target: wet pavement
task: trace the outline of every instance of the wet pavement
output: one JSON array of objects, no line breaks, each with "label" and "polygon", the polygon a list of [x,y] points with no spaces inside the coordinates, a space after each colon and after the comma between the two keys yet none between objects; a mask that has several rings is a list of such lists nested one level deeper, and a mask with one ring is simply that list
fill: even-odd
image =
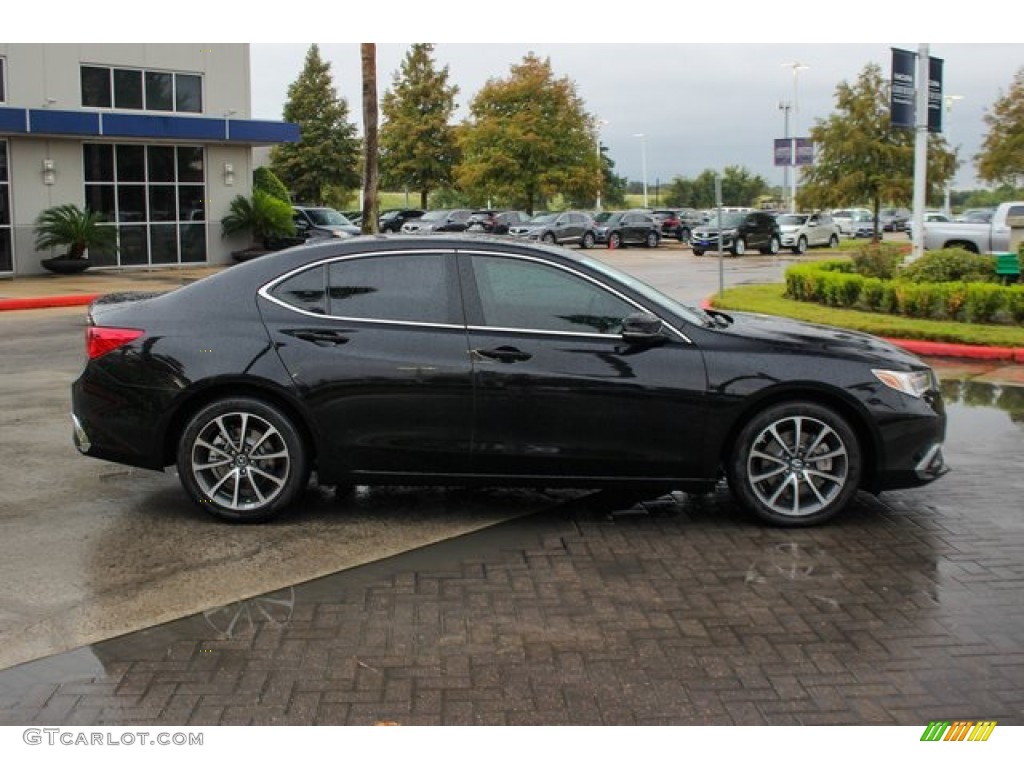
[{"label": "wet pavement", "polygon": [[672,496],[638,505],[609,493],[548,500],[543,511],[362,566],[0,672],[0,724],[126,725],[299,724],[885,724],[924,725],[931,720],[986,719],[1005,725],[1024,725],[1024,474],[1020,472],[1024,433],[1024,389],[999,379],[992,366],[938,363],[950,412],[947,458],[955,471],[929,487],[874,496],[861,495],[849,514],[822,528],[788,530],[764,527],[741,515],[724,489],[705,497]]}]

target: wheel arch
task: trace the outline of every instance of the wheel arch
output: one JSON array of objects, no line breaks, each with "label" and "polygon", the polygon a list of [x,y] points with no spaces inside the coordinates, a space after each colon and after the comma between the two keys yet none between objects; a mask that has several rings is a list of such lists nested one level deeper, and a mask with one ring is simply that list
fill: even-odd
[{"label": "wheel arch", "polygon": [[955,240],[955,239],[946,242],[942,247],[946,249],[959,248],[975,254],[980,253],[977,244],[968,240]]},{"label": "wheel arch", "polygon": [[861,451],[863,471],[860,487],[867,488],[872,486],[876,473],[881,449],[879,435],[870,427],[870,419],[851,399],[836,391],[809,384],[799,384],[765,392],[746,404],[733,420],[724,435],[719,450],[718,460],[722,468],[727,464],[740,432],[752,417],[761,411],[786,402],[809,402],[832,409],[846,420],[856,437]]},{"label": "wheel arch", "polygon": [[319,440],[304,410],[293,398],[272,383],[251,380],[221,379],[204,387],[191,391],[176,405],[163,431],[161,446],[161,459],[165,467],[174,464],[178,443],[190,419],[203,408],[216,400],[248,397],[264,401],[279,408],[292,420],[303,441],[309,455],[310,466],[315,468],[319,450]]}]

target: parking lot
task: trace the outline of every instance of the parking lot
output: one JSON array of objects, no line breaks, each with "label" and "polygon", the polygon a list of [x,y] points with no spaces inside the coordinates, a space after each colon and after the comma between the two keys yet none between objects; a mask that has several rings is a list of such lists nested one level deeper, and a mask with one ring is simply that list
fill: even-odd
[{"label": "parking lot", "polygon": [[[940,364],[951,414],[946,456],[955,473],[924,489],[859,498],[851,514],[821,529],[784,530],[762,527],[740,514],[724,489],[705,497],[676,496],[640,501],[606,494],[387,490],[310,493],[298,513],[272,525],[236,527],[213,523],[187,503],[172,476],[138,472],[81,459],[70,444],[66,391],[81,362],[81,309],[11,312],[2,317],[0,419],[7,439],[0,448],[5,493],[0,512],[5,593],[0,599],[0,724],[260,723],[545,724],[925,724],[932,719],[996,719],[1002,724],[1024,724],[1024,524],[1020,516],[1023,391],[1014,374],[984,365]],[[718,260],[694,257],[674,243],[655,250],[594,251],[683,300],[695,302],[717,287]],[[727,259],[726,284],[775,280],[790,256]]]}]

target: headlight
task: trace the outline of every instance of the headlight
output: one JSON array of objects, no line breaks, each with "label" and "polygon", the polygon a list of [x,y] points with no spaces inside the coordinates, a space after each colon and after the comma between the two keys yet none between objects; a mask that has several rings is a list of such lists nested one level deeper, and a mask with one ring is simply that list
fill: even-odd
[{"label": "headlight", "polygon": [[872,373],[884,384],[889,387],[914,397],[920,397],[931,389],[936,388],[936,384],[933,372],[929,369],[916,371],[898,371],[879,369],[872,369]]}]

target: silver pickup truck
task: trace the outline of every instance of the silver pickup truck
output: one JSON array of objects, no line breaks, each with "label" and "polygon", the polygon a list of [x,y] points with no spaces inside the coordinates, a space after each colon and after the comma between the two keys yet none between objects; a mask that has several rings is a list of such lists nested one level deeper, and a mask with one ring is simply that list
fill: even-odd
[{"label": "silver pickup truck", "polygon": [[1014,217],[1024,221],[1024,201],[1004,202],[997,207],[990,223],[946,222],[924,222],[923,227],[923,245],[926,250],[935,250],[945,248],[961,248],[976,253],[1004,252],[1009,250],[1010,232],[1008,217]]}]

